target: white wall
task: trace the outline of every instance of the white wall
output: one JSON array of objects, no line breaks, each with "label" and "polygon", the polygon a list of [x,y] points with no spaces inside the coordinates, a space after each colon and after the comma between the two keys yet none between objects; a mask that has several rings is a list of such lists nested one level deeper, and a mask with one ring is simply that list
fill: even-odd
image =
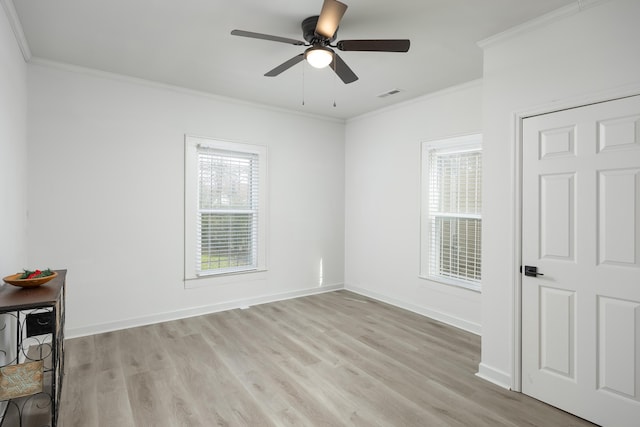
[{"label": "white wall", "polygon": [[[27,76],[26,65],[2,4],[0,8],[0,202],[0,278],[18,272],[27,265],[27,139],[26,135],[27,97]],[[4,330],[0,337],[0,361],[0,367],[15,357],[15,322],[12,316],[0,315],[0,330]],[[1,282],[0,287],[11,286]],[[4,408],[0,402],[0,412]],[[8,327],[4,326],[8,321]]]},{"label": "white wall", "polygon": [[413,101],[351,120],[347,123],[346,138],[346,259],[345,286],[350,289],[412,310],[477,333],[481,330],[480,293],[418,278],[420,270],[420,164],[421,142],[470,133],[480,133],[482,125],[482,84],[476,81],[417,99]]},{"label": "white wall", "polygon": [[[344,123],[283,112],[124,78],[40,62],[29,65],[29,266],[68,269],[67,316],[68,335],[73,336],[202,313],[342,286],[344,267]],[[231,283],[185,290],[183,281],[184,191],[184,138],[185,133],[268,146],[269,215],[268,273],[256,276],[242,276]]]},{"label": "white wall", "polygon": [[26,266],[27,254],[27,232],[26,228],[27,204],[27,142],[26,138],[27,96],[27,68],[4,10],[0,5],[0,202],[0,263],[0,273],[2,277],[19,271]]},{"label": "white wall", "polygon": [[640,89],[640,50],[637,43],[640,38],[640,0],[612,0],[584,10],[538,28],[495,40],[485,47],[484,64],[484,116],[483,235],[482,352],[481,375],[503,384],[511,385],[513,379],[513,302],[518,263],[514,260],[516,232],[515,228],[516,182],[514,178],[516,137],[515,132],[515,114],[525,111],[569,107],[619,94],[639,93]]}]

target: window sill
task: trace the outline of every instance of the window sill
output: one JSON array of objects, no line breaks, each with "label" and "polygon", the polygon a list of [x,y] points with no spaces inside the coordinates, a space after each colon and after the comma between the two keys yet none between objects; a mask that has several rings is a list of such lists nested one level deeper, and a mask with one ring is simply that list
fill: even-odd
[{"label": "window sill", "polygon": [[418,277],[421,279],[446,285],[465,289],[479,293],[481,293],[481,285],[447,278],[438,276],[429,276],[419,275]]},{"label": "window sill", "polygon": [[267,269],[253,269],[243,271],[214,274],[205,275],[197,277],[184,278],[184,285],[185,289],[193,289],[212,286],[216,286],[235,283],[257,281],[266,280],[267,276]]}]

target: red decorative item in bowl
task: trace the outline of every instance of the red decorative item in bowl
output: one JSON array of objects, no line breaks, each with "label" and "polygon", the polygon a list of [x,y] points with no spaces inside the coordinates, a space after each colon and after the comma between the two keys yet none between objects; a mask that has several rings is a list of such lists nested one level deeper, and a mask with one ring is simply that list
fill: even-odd
[{"label": "red decorative item in bowl", "polygon": [[25,273],[19,273],[12,275],[4,277],[3,281],[12,285],[26,288],[39,286],[57,277],[57,272],[52,272],[52,274],[46,276],[26,278],[20,278],[24,277]]}]

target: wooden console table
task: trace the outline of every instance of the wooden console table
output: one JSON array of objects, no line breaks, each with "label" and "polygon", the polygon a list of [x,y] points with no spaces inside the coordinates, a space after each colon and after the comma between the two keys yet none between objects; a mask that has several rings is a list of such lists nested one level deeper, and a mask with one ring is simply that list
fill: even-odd
[{"label": "wooden console table", "polygon": [[[10,372],[17,371],[19,375],[26,375],[35,369],[34,378],[38,379],[42,378],[43,389],[32,394],[7,398],[1,403],[4,408],[0,420],[0,427],[8,427],[14,425],[27,426],[31,424],[30,418],[37,418],[36,423],[40,423],[43,416],[50,417],[52,427],[56,427],[64,372],[65,281],[67,270],[57,270],[58,276],[43,285],[33,288],[21,288],[6,284],[0,287],[0,315],[4,315],[4,328],[0,322],[0,338],[5,334],[5,339],[0,339],[0,343],[7,342],[6,333],[15,338],[15,347],[12,343],[10,348],[0,348],[4,352],[5,362],[0,364],[0,369]],[[5,378],[10,385],[20,382],[11,378]],[[42,406],[42,400],[49,404]],[[21,385],[17,384],[18,394]],[[43,407],[47,412],[42,414]]]}]

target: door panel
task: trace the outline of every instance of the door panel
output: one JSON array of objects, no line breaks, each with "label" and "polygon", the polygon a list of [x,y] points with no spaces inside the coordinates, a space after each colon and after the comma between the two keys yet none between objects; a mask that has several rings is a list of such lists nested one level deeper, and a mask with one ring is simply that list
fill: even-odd
[{"label": "door panel", "polygon": [[615,118],[598,122],[598,131],[599,141],[598,147],[600,152],[611,150],[633,148],[637,149],[640,144],[640,115],[634,115],[626,117]]},{"label": "door panel", "polygon": [[575,377],[575,292],[540,286],[540,369],[572,379]]},{"label": "door panel", "polygon": [[574,247],[575,211],[574,206],[575,184],[574,173],[568,174],[540,175],[540,227],[541,249],[540,258],[550,258],[560,260],[573,261]]},{"label": "door panel", "polygon": [[639,369],[640,360],[638,351],[640,340],[640,303],[599,296],[598,301],[599,324],[598,335],[598,388],[633,400],[640,401],[640,375]]},{"label": "door panel", "polygon": [[540,276],[522,276],[522,392],[605,426],[637,426],[640,418],[640,96],[636,96],[529,118],[523,121],[522,195],[522,249],[523,265],[537,266]]},{"label": "door panel", "polygon": [[562,157],[575,156],[575,146],[574,142],[575,138],[575,129],[572,125],[568,127],[557,129],[547,130],[540,133],[540,159],[547,159],[555,157]]},{"label": "door panel", "polygon": [[638,258],[638,230],[640,226],[640,216],[637,209],[640,185],[640,169],[622,169],[620,170],[598,171],[599,186],[598,191],[598,240],[599,260],[600,264],[615,264],[639,267]]}]

